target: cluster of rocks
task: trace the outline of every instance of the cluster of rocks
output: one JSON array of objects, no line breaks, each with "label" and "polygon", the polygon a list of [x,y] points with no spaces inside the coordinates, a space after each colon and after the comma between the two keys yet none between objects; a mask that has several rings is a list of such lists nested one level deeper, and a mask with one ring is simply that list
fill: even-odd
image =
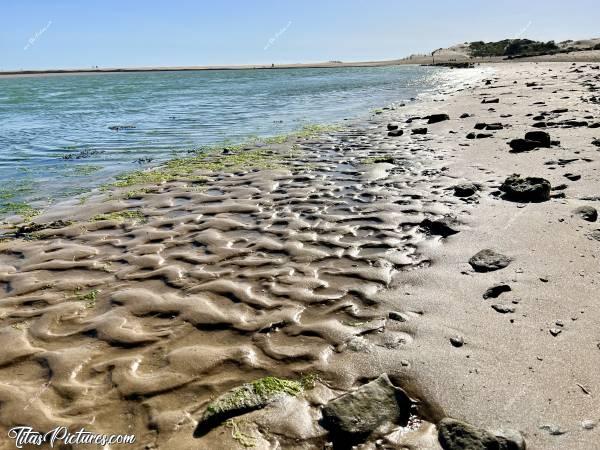
[{"label": "cluster of rocks", "polygon": [[[445,121],[450,119],[448,114],[442,113],[434,114],[422,117],[411,117],[406,120],[406,123],[411,123],[415,120],[426,120],[428,124],[434,124],[440,122]],[[388,136],[393,137],[403,136],[404,132],[403,130],[399,128],[399,124],[394,122],[387,124]],[[416,135],[423,135],[428,133],[428,129],[424,127],[419,127],[411,130],[411,134]]]},{"label": "cluster of rocks", "polygon": [[[325,448],[350,449],[357,445],[382,443],[389,439],[398,439],[397,429],[404,429],[403,434],[418,430],[427,423],[436,423],[435,427],[425,428],[427,435],[425,439],[430,445],[437,441],[435,448],[446,450],[482,449],[513,450],[523,450],[527,447],[520,432],[509,430],[491,431],[479,428],[465,422],[447,417],[440,420],[435,420],[419,416],[426,415],[427,408],[421,408],[421,403],[413,399],[402,389],[394,385],[386,373],[352,391],[324,402],[320,408],[321,417],[315,425],[324,432]],[[201,438],[214,428],[220,426],[227,426],[228,419],[267,407],[277,408],[286,404],[284,400],[303,395],[299,382],[268,377],[252,383],[248,383],[228,391],[207,406],[194,434],[195,438]],[[263,389],[264,380],[268,381],[269,385],[277,381],[277,389]]]}]

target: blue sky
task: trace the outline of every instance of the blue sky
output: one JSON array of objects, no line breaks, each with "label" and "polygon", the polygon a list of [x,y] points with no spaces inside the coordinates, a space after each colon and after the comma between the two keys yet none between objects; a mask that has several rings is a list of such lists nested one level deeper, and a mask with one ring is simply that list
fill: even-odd
[{"label": "blue sky", "polygon": [[285,63],[336,60],[348,61],[395,58],[473,40],[495,40],[516,36],[526,29],[523,37],[546,40],[557,40],[600,37],[600,4],[597,0],[547,1],[528,0],[487,2],[471,0],[442,1],[360,0],[245,1],[221,0],[206,1],[180,0],[159,1],[151,0],[3,0],[0,9],[0,70],[40,68],[83,68],[97,65],[103,67]]}]

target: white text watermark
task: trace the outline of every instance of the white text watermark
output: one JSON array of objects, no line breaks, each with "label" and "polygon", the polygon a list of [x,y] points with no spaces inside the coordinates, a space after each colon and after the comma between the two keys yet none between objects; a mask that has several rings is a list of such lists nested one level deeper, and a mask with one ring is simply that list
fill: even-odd
[{"label": "white text watermark", "polygon": [[270,48],[277,40],[281,35],[285,33],[292,23],[293,22],[289,21],[286,26],[279,30],[275,35],[271,37],[264,48],[264,50],[266,50]]},{"label": "white text watermark", "polygon": [[121,434],[114,434],[110,435],[104,434],[99,434],[87,431],[83,428],[75,432],[71,432],[65,427],[57,427],[45,433],[37,432],[32,427],[22,426],[11,428],[8,433],[8,437],[14,440],[17,448],[22,448],[26,445],[40,446],[44,444],[49,444],[51,448],[57,447],[63,444],[68,445],[81,445],[88,444],[102,446],[117,444],[133,444],[136,440],[135,435]]},{"label": "white text watermark", "polygon": [[24,48],[24,50],[28,50],[30,46],[34,44],[39,37],[45,32],[46,32],[51,25],[53,21],[48,21],[48,22],[45,27],[44,27],[36,32],[33,36],[28,39],[27,43]]}]

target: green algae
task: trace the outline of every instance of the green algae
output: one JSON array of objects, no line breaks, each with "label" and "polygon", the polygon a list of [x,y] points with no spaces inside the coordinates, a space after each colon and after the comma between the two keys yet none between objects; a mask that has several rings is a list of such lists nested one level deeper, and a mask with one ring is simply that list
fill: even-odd
[{"label": "green algae", "polygon": [[255,381],[252,384],[254,390],[258,395],[268,397],[282,393],[284,393],[295,397],[303,391],[303,387],[301,382],[273,377],[269,376]]},{"label": "green algae", "polygon": [[194,156],[177,157],[154,169],[129,172],[117,176],[116,181],[104,187],[107,188],[114,187],[119,188],[145,184],[158,184],[183,178],[189,181],[189,177],[196,172],[234,172],[242,170],[285,168],[284,158],[296,155],[299,147],[293,144],[289,155],[264,147],[267,145],[282,144],[299,139],[306,139],[325,132],[337,131],[338,126],[330,125],[306,125],[301,130],[285,135],[264,138],[252,137],[248,140],[238,144],[222,143],[212,146],[205,146],[196,150]]},{"label": "green algae", "polygon": [[73,300],[85,302],[85,308],[94,308],[96,305],[97,296],[100,291],[96,289],[93,289],[85,293],[81,293],[79,287],[75,293]]},{"label": "green algae", "polygon": [[41,212],[30,205],[26,203],[22,202],[6,202],[1,204],[0,205],[0,214],[12,214],[19,215],[25,220],[23,221],[28,221],[32,218]]},{"label": "green algae", "polygon": [[262,408],[276,398],[282,395],[296,396],[303,392],[304,386],[301,381],[291,380],[268,376],[243,385],[235,388],[227,392],[211,403],[207,406],[203,418],[204,421],[209,421],[217,417],[229,418],[240,413]]},{"label": "green algae", "polygon": [[242,430],[241,425],[242,421],[237,421],[233,419],[230,419],[225,422],[225,426],[231,429],[232,438],[241,446],[245,448],[252,448],[256,446],[256,439]]},{"label": "green algae", "polygon": [[79,165],[71,167],[69,172],[68,175],[75,176],[86,176],[96,172],[102,169],[102,167],[97,165],[93,165],[88,164],[84,165]]},{"label": "green algae", "polygon": [[143,213],[139,210],[126,210],[124,211],[120,211],[104,214],[99,214],[91,218],[92,221],[117,220],[116,221],[122,222],[126,220],[141,221],[145,221],[145,217]]}]

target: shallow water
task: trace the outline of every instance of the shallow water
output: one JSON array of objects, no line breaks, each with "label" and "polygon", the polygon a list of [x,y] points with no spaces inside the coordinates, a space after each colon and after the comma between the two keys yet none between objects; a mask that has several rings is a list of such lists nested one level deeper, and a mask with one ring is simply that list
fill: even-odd
[{"label": "shallow water", "polygon": [[[58,198],[81,193],[108,181],[120,172],[152,166],[172,157],[195,150],[203,146],[227,141],[240,142],[252,136],[270,136],[291,132],[308,124],[337,122],[347,118],[364,116],[371,109],[396,101],[408,100],[435,86],[442,69],[412,66],[367,68],[258,70],[131,73],[0,78],[0,209],[13,202],[32,202],[40,207]],[[136,127],[115,131],[108,127],[124,125]]]}]

